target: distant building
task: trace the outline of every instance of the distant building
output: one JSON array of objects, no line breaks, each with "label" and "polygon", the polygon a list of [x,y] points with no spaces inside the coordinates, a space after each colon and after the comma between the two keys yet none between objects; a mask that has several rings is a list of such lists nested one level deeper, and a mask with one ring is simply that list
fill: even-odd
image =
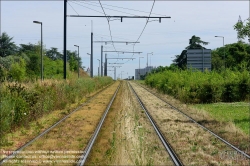
[{"label": "distant building", "polygon": [[187,52],[187,68],[192,70],[194,69],[199,70],[203,72],[206,70],[209,71],[211,71],[211,49],[188,49]]},{"label": "distant building", "polygon": [[152,66],[147,66],[149,67],[139,69],[135,69],[135,80],[139,80],[140,78],[139,74],[140,75],[146,75],[144,74],[149,73],[155,68]]}]

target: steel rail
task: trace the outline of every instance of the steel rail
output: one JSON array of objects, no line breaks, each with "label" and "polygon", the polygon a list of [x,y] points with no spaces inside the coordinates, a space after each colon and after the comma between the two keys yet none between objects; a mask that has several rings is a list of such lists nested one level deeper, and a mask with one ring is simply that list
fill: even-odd
[{"label": "steel rail", "polygon": [[222,138],[218,135],[212,131],[207,128],[196,121],[191,117],[183,112],[179,109],[174,106],[161,98],[148,90],[148,89],[142,86],[137,83],[135,83],[139,86],[143,88],[147,91],[161,100],[167,104],[173,109],[177,111],[182,114],[196,124],[200,127],[207,131],[214,136],[220,140],[224,143],[226,144],[233,149],[241,154],[245,157],[249,159],[250,159],[250,155],[249,155],[243,151],[239,149],[224,139]]},{"label": "steel rail", "polygon": [[165,138],[163,134],[162,133],[154,120],[148,111],[144,104],[139,97],[132,86],[130,85],[132,84],[128,83],[137,99],[139,103],[145,112],[152,125],[161,141],[168,153],[169,153],[170,157],[176,166],[181,166],[183,165],[181,161],[171,146]]},{"label": "steel rail", "polygon": [[13,153],[0,160],[0,165],[3,164],[10,159],[14,158],[17,154],[32,143],[36,140],[41,137],[47,133],[52,129],[62,122],[66,119],[72,114],[77,111],[84,106],[94,99],[97,95],[106,89],[111,85],[113,84],[111,84],[107,86],[98,92],[93,96],[85,102],[79,106],[69,114],[67,115],[63,118],[54,124],[50,127],[48,128],[40,134],[28,142],[26,143],[25,144],[14,151],[13,152]]},{"label": "steel rail", "polygon": [[97,137],[104,121],[115,98],[121,85],[121,82],[114,94],[112,98],[103,115],[99,123],[90,140],[84,151],[84,152],[81,156],[77,164],[77,166],[81,166],[85,163],[88,156]]}]

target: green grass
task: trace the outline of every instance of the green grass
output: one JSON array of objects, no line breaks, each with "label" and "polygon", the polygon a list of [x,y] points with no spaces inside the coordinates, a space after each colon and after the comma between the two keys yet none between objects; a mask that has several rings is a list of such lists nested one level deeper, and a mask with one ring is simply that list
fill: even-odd
[{"label": "green grass", "polygon": [[250,107],[249,103],[245,102],[236,102],[232,103],[223,103],[203,104],[197,104],[193,106],[199,109],[202,109],[210,113],[211,116],[220,121],[231,121],[245,133],[248,134],[250,133],[249,130],[250,124]]}]

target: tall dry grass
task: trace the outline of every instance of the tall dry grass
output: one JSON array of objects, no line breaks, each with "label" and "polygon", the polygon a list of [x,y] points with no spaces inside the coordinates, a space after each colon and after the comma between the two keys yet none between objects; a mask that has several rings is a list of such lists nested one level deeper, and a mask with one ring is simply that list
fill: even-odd
[{"label": "tall dry grass", "polygon": [[111,77],[96,77],[92,78],[86,77],[81,79],[72,78],[66,81],[64,80],[44,80],[42,83],[39,81],[31,83],[10,83],[6,82],[0,85],[0,145],[6,142],[2,139],[5,133],[9,132],[20,126],[29,126],[29,123],[44,115],[49,113],[54,110],[65,109],[67,105],[75,103],[83,98],[84,96],[109,84],[113,81]]}]

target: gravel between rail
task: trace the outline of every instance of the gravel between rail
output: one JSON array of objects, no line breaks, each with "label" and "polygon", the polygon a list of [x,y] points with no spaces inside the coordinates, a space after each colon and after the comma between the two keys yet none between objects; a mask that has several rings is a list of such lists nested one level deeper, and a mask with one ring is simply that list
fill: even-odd
[{"label": "gravel between rail", "polygon": [[166,137],[169,141],[172,146],[180,157],[184,165],[222,165],[226,164],[241,165],[245,165],[249,164],[249,160],[238,156],[238,160],[235,160],[235,155],[233,158],[224,154],[228,151],[232,151],[229,147],[210,134],[193,123],[192,123],[185,117],[173,109],[168,105],[141,87],[134,83],[130,83],[134,88],[149,111]]},{"label": "gravel between rail", "polygon": [[155,132],[153,128],[145,114],[134,95],[130,90],[125,81],[123,81],[122,87],[121,87],[105,121],[98,137],[90,155],[85,165],[174,165],[169,157],[169,156]]},{"label": "gravel between rail", "polygon": [[[98,136],[87,160],[85,165],[174,165],[155,132],[144,111],[141,107],[136,98],[127,84],[126,81],[122,81],[121,87],[109,111]],[[16,165],[75,165],[82,154],[84,149],[88,143],[108,104],[119,84],[119,80],[116,83],[106,89],[87,104],[73,114],[63,122],[26,148],[15,158],[6,164],[11,165],[20,162]],[[249,165],[249,161],[236,153],[232,154],[232,149],[182,115],[158,98],[132,81],[131,84],[164,135],[182,161],[183,165]]]}]

